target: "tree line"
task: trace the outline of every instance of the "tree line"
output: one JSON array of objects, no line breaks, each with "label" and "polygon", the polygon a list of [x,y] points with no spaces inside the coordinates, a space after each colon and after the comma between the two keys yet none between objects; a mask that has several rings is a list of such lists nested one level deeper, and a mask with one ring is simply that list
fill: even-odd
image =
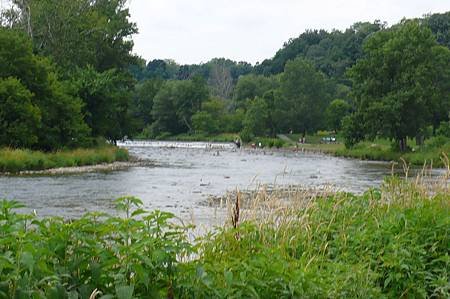
[{"label": "tree line", "polygon": [[31,147],[49,150],[66,147],[91,145],[99,135],[113,141],[126,137],[159,138],[185,133],[216,134],[224,132],[238,133],[245,142],[257,136],[271,136],[292,131],[308,135],[322,129],[342,132],[348,147],[368,138],[385,137],[397,141],[401,150],[405,150],[407,138],[415,137],[419,141],[426,137],[430,129],[435,133],[448,134],[449,109],[449,82],[450,12],[425,16],[421,19],[405,20],[390,27],[380,21],[356,23],[344,31],[307,30],[298,37],[290,40],[272,57],[254,65],[218,57],[202,64],[180,65],[172,60],[154,59],[148,62],[132,54],[132,35],[137,33],[136,25],[130,22],[125,0],[108,1],[104,0],[47,1],[15,0],[11,8],[1,12],[0,59],[3,67],[0,71],[0,146]]},{"label": "tree line", "polygon": [[[148,111],[141,115],[143,135],[151,138],[189,132],[212,134],[223,132],[238,132],[245,141],[257,136],[274,136],[278,133],[294,131],[305,134],[323,130],[341,131],[348,146],[352,146],[362,140],[383,137],[395,140],[401,150],[406,150],[406,138],[416,138],[420,144],[427,135],[428,128],[448,135],[449,103],[449,44],[450,12],[440,14],[428,15],[421,19],[405,20],[390,27],[379,21],[371,23],[356,23],[345,31],[307,30],[297,38],[289,40],[273,57],[253,66],[224,59],[214,59],[201,65],[178,65],[175,61],[159,59],[133,66],[133,72],[139,80],[138,90],[148,96],[135,95],[138,105],[147,107]],[[198,82],[205,92],[197,105],[186,105],[191,99],[172,86],[185,84],[185,80]],[[179,124],[175,127],[161,126],[161,117],[166,123]],[[173,112],[163,114],[164,109]],[[218,90],[231,90],[222,93]]]}]

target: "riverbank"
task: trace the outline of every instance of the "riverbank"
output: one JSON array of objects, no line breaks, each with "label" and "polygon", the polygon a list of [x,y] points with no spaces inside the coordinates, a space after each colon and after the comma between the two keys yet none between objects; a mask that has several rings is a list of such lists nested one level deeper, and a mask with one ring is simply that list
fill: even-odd
[{"label": "riverbank", "polygon": [[241,206],[239,194],[229,201],[229,220],[226,224],[195,240],[190,236],[192,227],[181,225],[173,214],[159,211],[150,212],[142,210],[142,202],[136,197],[122,197],[115,202],[122,217],[94,213],[69,221],[56,217],[40,219],[33,215],[22,215],[14,211],[22,205],[12,201],[0,201],[0,229],[3,233],[0,245],[0,292],[9,298],[37,296],[44,297],[79,297],[83,298],[103,296],[123,298],[138,298],[153,294],[157,297],[186,298],[268,297],[272,298],[295,297],[330,298],[343,297],[391,298],[408,297],[429,297],[446,298],[450,295],[448,287],[448,258],[450,193],[446,184],[434,185],[431,191],[419,182],[404,181],[394,177],[387,180],[380,189],[368,191],[360,196],[344,193],[312,196],[307,192],[279,198],[276,192],[267,193],[264,189],[247,199],[247,207]]},{"label": "riverbank", "polygon": [[[47,153],[39,151],[34,151],[23,149],[0,149],[0,173],[11,173],[15,174],[20,173],[36,173],[48,171],[50,173],[54,170],[56,175],[64,170],[64,174],[70,170],[66,169],[74,167],[73,171],[78,172],[82,166],[91,166],[101,164],[111,164],[115,162],[127,162],[130,158],[127,150],[113,146],[106,145],[94,148],[67,150]],[[113,168],[118,167],[117,165],[104,165],[97,168]]]},{"label": "riverbank", "polygon": [[294,141],[296,136],[284,135],[291,139],[289,146],[292,150],[300,150],[310,152],[329,154],[340,157],[352,158],[364,160],[403,162],[402,160],[412,165],[421,166],[425,164],[435,167],[444,167],[449,165],[448,158],[450,154],[450,139],[443,137],[437,137],[426,140],[424,145],[420,146],[412,146],[408,152],[403,153],[392,149],[391,143],[387,140],[382,139],[378,139],[372,142],[361,142],[352,148],[346,148],[339,138],[337,142],[320,143],[322,136],[306,136],[307,143],[302,144]]}]

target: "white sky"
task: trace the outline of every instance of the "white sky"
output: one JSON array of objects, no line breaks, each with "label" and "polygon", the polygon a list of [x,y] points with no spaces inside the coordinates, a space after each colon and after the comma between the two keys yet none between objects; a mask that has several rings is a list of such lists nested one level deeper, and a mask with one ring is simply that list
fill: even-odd
[{"label": "white sky", "polygon": [[420,17],[426,13],[446,12],[450,10],[450,0],[282,0],[129,0],[131,20],[137,23],[140,33],[134,36],[134,52],[147,60],[158,58],[163,59],[172,59],[182,64],[206,62],[215,57],[223,57],[238,61],[245,61],[253,63],[272,57],[279,48],[290,38],[295,38],[307,29],[338,29],[342,30],[359,21],[373,21],[377,19],[387,21],[390,26],[404,18]]}]

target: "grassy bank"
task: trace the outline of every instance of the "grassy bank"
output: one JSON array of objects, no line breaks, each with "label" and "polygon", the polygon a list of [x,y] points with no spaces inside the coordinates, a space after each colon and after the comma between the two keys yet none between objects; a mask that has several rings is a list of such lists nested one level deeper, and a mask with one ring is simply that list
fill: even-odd
[{"label": "grassy bank", "polygon": [[428,140],[426,140],[424,146],[412,146],[410,150],[404,153],[392,149],[391,144],[386,140],[376,140],[373,142],[361,142],[352,148],[348,149],[342,146],[334,151],[334,155],[369,160],[394,161],[398,162],[402,159],[414,165],[418,165],[431,164],[436,167],[442,167],[446,163],[445,159],[450,155],[450,139],[442,137],[435,137]]},{"label": "grassy bank", "polygon": [[15,173],[27,170],[43,170],[53,168],[92,165],[103,163],[109,163],[117,161],[127,161],[129,157],[127,150],[111,146],[105,146],[83,149],[67,150],[48,153],[21,149],[0,149],[0,172],[8,172]]},{"label": "grassy bank", "polygon": [[[338,134],[336,143],[323,143],[322,138],[333,135],[327,132],[323,132],[315,135],[307,135],[305,144],[299,144],[299,147],[307,150],[327,153],[338,156],[365,160],[392,161],[401,162],[402,159],[411,164],[421,166],[426,163],[431,164],[436,167],[441,167],[445,165],[445,156],[450,156],[450,139],[442,136],[435,137],[425,140],[424,145],[420,146],[415,145],[415,140],[408,140],[410,148],[407,152],[403,152],[393,149],[391,141],[384,139],[378,139],[371,141],[360,142],[352,148],[346,148],[343,143],[343,140]],[[296,141],[302,136],[298,134],[285,135],[292,140],[291,146],[295,146]]]},{"label": "grassy bank", "polygon": [[195,241],[189,241],[188,234],[189,228],[175,225],[170,213],[142,211],[140,200],[132,197],[121,198],[116,202],[124,217],[113,217],[97,213],[89,214],[78,220],[68,221],[58,218],[37,219],[34,215],[23,215],[13,212],[18,203],[5,201],[0,203],[0,298],[168,298],[417,298],[431,297],[447,299],[450,294],[448,283],[450,262],[448,252],[450,221],[450,193],[445,183],[434,186],[432,196],[422,185],[391,178],[378,190],[370,190],[361,196],[342,194],[313,198],[307,194],[295,193],[288,204],[274,192],[269,196],[263,190],[256,195],[248,210],[240,209],[239,201],[233,204],[230,215],[231,223]]}]

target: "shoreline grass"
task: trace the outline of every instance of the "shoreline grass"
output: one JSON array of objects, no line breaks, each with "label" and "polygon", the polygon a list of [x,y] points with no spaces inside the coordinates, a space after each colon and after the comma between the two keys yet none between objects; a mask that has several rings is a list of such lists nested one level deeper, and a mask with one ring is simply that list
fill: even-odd
[{"label": "shoreline grass", "polygon": [[26,149],[12,149],[8,148],[0,149],[0,173],[17,173],[23,171],[33,171],[64,167],[72,167],[92,165],[107,163],[111,163],[117,161],[128,161],[129,157],[128,150],[107,145],[91,148],[82,148],[71,150],[65,150],[47,153],[39,151],[34,151]]},{"label": "shoreline grass", "polygon": [[[431,138],[425,141],[425,144],[421,146],[411,146],[410,150],[406,152],[401,152],[392,149],[390,141],[383,139],[377,139],[372,142],[370,141],[361,142],[352,148],[347,148],[341,143],[342,139],[338,136],[338,143],[321,143],[321,138],[328,134],[323,133],[318,135],[308,136],[306,139],[308,143],[303,144],[297,143],[293,140],[299,136],[299,134],[285,135],[290,137],[292,141],[290,147],[297,149],[296,145],[301,149],[308,151],[330,154],[335,156],[365,160],[402,162],[402,160],[416,166],[422,166],[425,164],[430,164],[434,167],[442,167],[446,165],[446,160],[450,154],[450,139],[440,136]],[[410,139],[409,144],[414,143]]]},{"label": "shoreline grass", "polygon": [[0,201],[0,298],[131,298],[354,298],[448,298],[450,291],[448,284],[450,259],[448,253],[450,218],[449,172],[431,185],[426,179],[404,180],[394,177],[389,177],[379,189],[372,189],[359,196],[346,193],[312,195],[302,191],[292,193],[288,202],[276,192],[268,193],[263,189],[255,195],[247,207],[242,208],[239,194],[230,199],[229,223],[194,241],[190,236],[190,227],[175,224],[174,214],[156,211],[152,212],[144,211],[140,200],[133,197],[122,197],[115,204],[123,216],[111,216],[101,213],[90,213],[81,218],[68,221],[58,217],[40,219],[33,215],[18,214],[14,210],[22,205],[13,201]]}]

